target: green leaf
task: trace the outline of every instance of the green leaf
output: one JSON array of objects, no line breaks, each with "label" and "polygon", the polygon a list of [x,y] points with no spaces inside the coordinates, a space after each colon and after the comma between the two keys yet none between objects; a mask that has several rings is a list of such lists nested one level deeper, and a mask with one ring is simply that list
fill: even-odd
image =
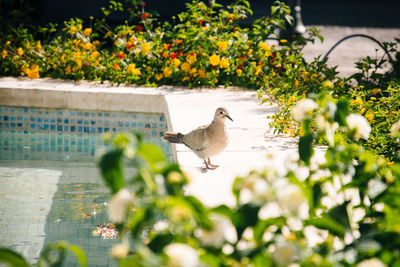
[{"label": "green leaf", "polygon": [[[65,256],[68,251],[73,253],[77,259],[80,266],[87,266],[87,259],[86,255],[83,250],[79,247],[75,245],[70,244],[65,241],[60,241],[60,242],[48,244],[43,250],[41,257],[40,255],[38,266],[63,266],[63,262],[66,258]],[[53,251],[59,251],[59,256],[56,260],[51,256]]]},{"label": "green leaf", "polygon": [[339,123],[340,126],[346,125],[346,118],[349,113],[349,104],[347,100],[343,99],[339,100],[336,106],[337,106],[336,112],[335,112],[334,116],[334,120]]},{"label": "green leaf", "polygon": [[153,251],[153,252],[158,253],[162,252],[163,248],[167,245],[171,243],[174,239],[174,235],[173,235],[169,233],[162,233],[164,234],[159,234],[153,238],[147,246]]},{"label": "green leaf", "polygon": [[328,215],[332,218],[333,218],[341,225],[348,229],[351,229],[350,222],[347,211],[347,207],[350,202],[351,201],[346,201],[340,205],[333,208],[328,212]]},{"label": "green leaf", "polygon": [[233,216],[234,218],[234,213],[228,206],[224,205],[221,205],[217,207],[211,209],[211,212],[214,212],[225,216],[232,220]]},{"label": "green leaf", "polygon": [[285,218],[281,217],[276,217],[278,218],[271,218],[264,220],[259,220],[254,228],[254,239],[258,242],[262,242],[262,239],[266,229],[270,226],[273,225],[281,226],[285,225]]},{"label": "green leaf", "polygon": [[149,165],[152,170],[153,171],[158,172],[162,169],[167,165],[167,161],[166,157],[159,147],[156,146],[152,144],[146,143],[140,143],[139,148],[138,146],[137,154],[145,160]]},{"label": "green leaf", "polygon": [[238,237],[240,238],[245,229],[248,227],[255,226],[258,221],[258,213],[260,209],[260,206],[255,205],[251,204],[246,204],[244,205],[239,207],[239,208],[234,215],[232,222],[234,225],[237,231]]},{"label": "green leaf", "polygon": [[124,187],[124,181],[122,168],[122,164],[123,150],[121,149],[117,149],[107,153],[103,155],[100,161],[100,166],[102,177],[112,192],[114,194]]},{"label": "green leaf", "polygon": [[313,147],[313,141],[314,137],[312,133],[310,133],[300,137],[299,144],[299,154],[300,158],[306,165],[310,165],[310,160],[314,152]]},{"label": "green leaf", "polygon": [[31,266],[24,258],[23,256],[16,252],[10,249],[6,248],[0,248],[0,262],[5,263],[11,266],[18,267],[27,267]]},{"label": "green leaf", "polygon": [[336,235],[342,238],[344,237],[346,230],[346,228],[342,226],[342,225],[332,218],[326,215],[325,216],[318,218],[312,218],[307,220],[306,223],[308,225],[312,225],[318,228],[327,230],[332,234]]},{"label": "green leaf", "polygon": [[210,253],[204,253],[200,255],[200,259],[202,262],[207,264],[207,266],[217,267],[221,266],[221,261],[218,256],[215,255]]}]

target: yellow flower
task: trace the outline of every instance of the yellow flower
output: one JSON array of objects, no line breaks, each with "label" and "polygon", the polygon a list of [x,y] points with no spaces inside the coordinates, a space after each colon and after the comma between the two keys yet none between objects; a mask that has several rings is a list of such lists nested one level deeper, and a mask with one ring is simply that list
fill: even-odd
[{"label": "yellow flower", "polygon": [[75,52],[74,53],[74,57],[79,58],[81,56],[81,52],[79,51]]},{"label": "yellow flower", "polygon": [[198,72],[200,78],[205,78],[206,76],[206,72],[204,70],[200,69]]},{"label": "yellow flower", "polygon": [[369,120],[368,121],[372,122],[374,117],[375,116],[371,113],[368,113],[368,115],[367,113],[365,117]]},{"label": "yellow flower", "polygon": [[5,58],[6,57],[8,52],[6,52],[8,51],[4,49],[2,52],[2,58]]},{"label": "yellow flower", "polygon": [[17,50],[18,55],[21,56],[25,53],[24,52],[22,48],[20,46]]},{"label": "yellow flower", "polygon": [[91,47],[93,47],[91,43],[86,43],[81,45],[83,49],[84,48],[85,50],[89,50],[93,48]]},{"label": "yellow flower", "polygon": [[84,33],[85,36],[90,36],[91,32],[92,34],[92,29],[90,28],[85,28]]},{"label": "yellow flower", "polygon": [[394,161],[389,161],[391,162],[387,162],[386,165],[388,166],[392,166],[394,163]]},{"label": "yellow flower", "polygon": [[186,76],[181,80],[184,81],[189,81],[190,80],[190,76]]},{"label": "yellow flower", "polygon": [[213,55],[209,57],[209,61],[212,66],[217,66],[220,62],[220,57],[218,55],[214,54]]},{"label": "yellow flower", "polygon": [[97,40],[96,40],[91,43],[95,46],[96,46],[100,44],[101,43]]},{"label": "yellow flower", "polygon": [[193,76],[195,76],[197,72],[197,69],[196,68],[192,68],[190,71],[190,74]]},{"label": "yellow flower", "polygon": [[220,62],[220,68],[229,68],[230,64],[229,60],[226,58],[222,58]]},{"label": "yellow flower", "polygon": [[217,44],[220,50],[223,51],[229,46],[229,42],[225,41],[218,41]]},{"label": "yellow flower", "polygon": [[351,105],[362,105],[363,103],[363,101],[359,98],[357,98],[351,102]]},{"label": "yellow flower", "polygon": [[270,46],[266,43],[259,43],[259,47],[264,50],[270,50]]},{"label": "yellow flower", "polygon": [[197,60],[197,54],[195,53],[192,53],[188,54],[186,58],[190,65],[191,64],[192,64],[196,62]]},{"label": "yellow flower", "polygon": [[38,50],[42,49],[41,41],[39,40],[37,43],[36,47]]},{"label": "yellow flower", "polygon": [[151,49],[150,47],[150,43],[146,42],[142,44],[142,48],[141,50],[143,54],[147,54],[150,50]]},{"label": "yellow flower", "polygon": [[75,61],[77,65],[77,68],[81,68],[82,66],[82,60],[78,59]]},{"label": "yellow flower", "polygon": [[155,77],[157,81],[161,80],[163,78],[163,74],[156,74]]},{"label": "yellow flower", "polygon": [[236,72],[239,76],[243,73],[242,69],[237,69]]},{"label": "yellow flower", "polygon": [[262,65],[257,65],[255,73],[257,75],[261,72],[262,68]]},{"label": "yellow flower", "polygon": [[69,66],[68,65],[65,69],[65,74],[67,75],[71,73],[71,67]]},{"label": "yellow flower", "polygon": [[109,31],[105,34],[104,38],[110,37],[109,36],[113,33]]},{"label": "yellow flower", "polygon": [[172,61],[172,65],[173,64],[175,68],[178,68],[181,63],[181,62],[178,58],[174,58]]},{"label": "yellow flower", "polygon": [[295,89],[296,88],[299,86],[299,82],[296,78],[294,85],[295,85]]},{"label": "yellow flower", "polygon": [[39,78],[39,66],[37,64],[33,64],[29,69],[29,66],[24,68],[23,67],[23,71],[28,77],[28,78],[32,79],[36,79]]},{"label": "yellow flower", "polygon": [[285,39],[281,39],[280,42],[281,43],[287,43],[289,41]]},{"label": "yellow flower", "polygon": [[377,99],[375,97],[371,97],[370,100],[375,101]]},{"label": "yellow flower", "polygon": [[375,88],[372,90],[372,94],[374,95],[378,94],[381,90],[380,88]]},{"label": "yellow flower", "polygon": [[72,34],[73,34],[77,31],[77,27],[76,26],[72,26],[70,29],[69,33]]},{"label": "yellow flower", "polygon": [[360,114],[364,114],[365,112],[365,108],[362,108],[360,112],[362,113]]},{"label": "yellow flower", "polygon": [[185,62],[181,65],[181,69],[186,72],[189,72],[191,67],[190,68],[190,64],[186,62]]},{"label": "yellow flower", "polygon": [[165,69],[164,67],[163,74],[166,78],[167,77],[171,75],[172,74],[172,70],[170,68],[166,67]]},{"label": "yellow flower", "polygon": [[11,44],[11,41],[6,41],[6,44],[5,45],[7,46]]},{"label": "yellow flower", "polygon": [[132,74],[136,76],[137,76],[141,75],[141,71],[140,70],[136,68],[135,64],[129,64],[127,68],[127,72],[128,74]]},{"label": "yellow flower", "polygon": [[92,52],[90,56],[92,59],[95,59],[99,57],[100,55],[100,53],[96,50]]}]

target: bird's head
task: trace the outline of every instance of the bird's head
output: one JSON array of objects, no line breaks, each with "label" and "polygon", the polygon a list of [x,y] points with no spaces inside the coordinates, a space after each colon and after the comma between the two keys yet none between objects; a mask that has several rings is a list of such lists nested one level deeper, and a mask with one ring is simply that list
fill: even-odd
[{"label": "bird's head", "polygon": [[227,118],[231,120],[232,122],[233,120],[229,115],[228,111],[224,108],[220,107],[216,110],[214,117],[214,120],[225,120]]}]

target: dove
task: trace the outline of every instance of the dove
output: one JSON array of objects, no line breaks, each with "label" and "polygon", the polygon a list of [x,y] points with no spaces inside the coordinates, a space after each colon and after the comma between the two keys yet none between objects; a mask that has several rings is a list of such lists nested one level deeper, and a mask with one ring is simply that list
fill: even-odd
[{"label": "dove", "polygon": [[210,158],[222,152],[228,144],[228,135],[225,123],[226,119],[233,121],[228,112],[225,108],[219,107],[215,112],[213,120],[210,124],[199,127],[186,134],[166,131],[161,139],[170,143],[183,144],[193,151],[198,157],[202,159],[207,169],[213,170],[220,166],[212,164]]}]

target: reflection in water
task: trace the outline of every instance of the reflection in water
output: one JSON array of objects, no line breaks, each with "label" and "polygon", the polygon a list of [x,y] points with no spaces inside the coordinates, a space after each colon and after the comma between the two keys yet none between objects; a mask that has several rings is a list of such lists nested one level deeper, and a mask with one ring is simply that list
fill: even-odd
[{"label": "reflection in water", "polygon": [[[80,246],[87,254],[89,266],[115,266],[118,264],[110,258],[109,251],[112,245],[119,242],[118,239],[105,239],[100,236],[94,236],[93,233],[99,225],[108,224],[108,219],[106,210],[108,201],[111,195],[101,182],[100,177],[95,180],[91,177],[86,179],[91,181],[76,183],[74,177],[67,171],[60,179],[58,189],[53,198],[53,204],[47,219],[46,230],[46,244],[60,240],[65,240],[72,244]],[[73,255],[69,255],[66,262],[66,266],[75,266],[77,263]],[[96,168],[95,163],[91,168]],[[90,172],[98,175],[97,172]]]}]

